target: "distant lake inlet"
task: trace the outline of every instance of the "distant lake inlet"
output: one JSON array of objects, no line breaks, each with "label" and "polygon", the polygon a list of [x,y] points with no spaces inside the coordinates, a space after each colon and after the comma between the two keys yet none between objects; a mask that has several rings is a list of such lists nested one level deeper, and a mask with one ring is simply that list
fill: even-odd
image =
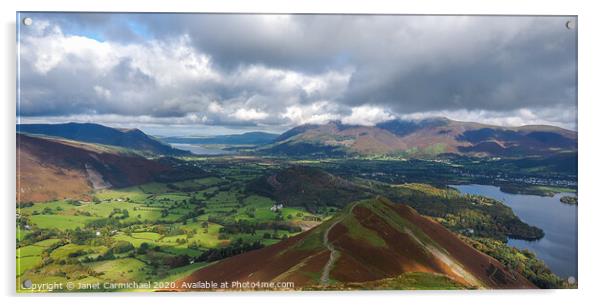
[{"label": "distant lake inlet", "polygon": [[570,195],[575,196],[571,193],[560,193],[552,197],[546,197],[531,195],[510,194],[502,192],[498,186],[478,185],[450,185],[463,193],[489,197],[502,202],[511,208],[518,217],[526,223],[544,229],[545,236],[541,239],[536,241],[529,241],[509,239],[508,245],[521,249],[528,249],[535,253],[537,257],[543,260],[554,273],[564,278],[572,276],[577,278],[578,266],[577,258],[578,244],[577,205],[569,205],[559,202],[562,196]]},{"label": "distant lake inlet", "polygon": [[232,151],[225,150],[213,147],[208,147],[204,145],[198,144],[173,143],[168,143],[175,148],[189,151],[197,155],[219,155],[232,154]]}]

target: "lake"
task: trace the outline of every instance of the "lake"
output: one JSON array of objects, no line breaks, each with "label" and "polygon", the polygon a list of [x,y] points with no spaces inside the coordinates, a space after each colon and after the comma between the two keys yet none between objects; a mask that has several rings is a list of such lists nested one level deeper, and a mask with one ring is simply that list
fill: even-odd
[{"label": "lake", "polygon": [[553,197],[546,197],[531,195],[508,194],[501,191],[499,187],[487,185],[450,185],[464,193],[484,196],[496,199],[511,207],[516,215],[525,222],[538,227],[544,230],[545,235],[542,239],[535,241],[529,241],[510,239],[508,245],[521,249],[527,248],[532,251],[549,266],[552,271],[558,275],[565,278],[572,276],[577,278],[577,235],[577,205],[569,205],[561,203],[559,199],[566,195],[575,195],[571,193],[563,193],[557,194]]},{"label": "lake", "polygon": [[196,144],[173,143],[168,143],[173,147],[179,149],[186,150],[198,155],[218,155],[231,154],[234,152],[230,151],[221,149],[213,147],[206,147],[202,145]]}]

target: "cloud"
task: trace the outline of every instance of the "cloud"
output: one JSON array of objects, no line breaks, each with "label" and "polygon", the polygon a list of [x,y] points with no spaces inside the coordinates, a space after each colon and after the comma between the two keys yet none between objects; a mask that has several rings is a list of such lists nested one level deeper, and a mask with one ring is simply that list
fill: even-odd
[{"label": "cloud", "polygon": [[381,108],[367,105],[363,106],[353,107],[349,116],[344,117],[341,121],[345,124],[357,125],[372,126],[376,125],[378,123],[394,119],[395,116]]},{"label": "cloud", "polygon": [[340,119],[339,110],[336,104],[325,101],[320,101],[307,105],[302,106],[296,105],[287,107],[283,113],[281,113],[281,117],[286,119],[294,125],[311,124],[323,124],[331,121]]},{"label": "cloud", "polygon": [[[84,37],[64,34],[57,26],[38,20],[36,29],[31,31],[22,41],[21,67],[22,67],[20,112],[22,116],[89,114],[143,115],[159,117],[185,116],[192,113],[207,116],[209,121],[237,124],[232,119],[244,121],[262,120],[272,115],[277,122],[280,112],[290,105],[302,104],[313,99],[334,98],[343,94],[351,73],[347,70],[325,72],[318,74],[308,74],[254,64],[239,67],[235,70],[225,71],[215,67],[211,56],[195,50],[186,34],[165,41],[151,40],[141,43],[103,42]],[[261,108],[270,109],[270,113],[257,110]]]},{"label": "cloud", "polygon": [[20,28],[20,96],[19,115],[23,117],[144,117],[156,122],[177,117],[196,125],[189,117],[204,118],[203,123],[209,126],[250,126],[280,129],[297,124],[320,123],[335,119],[360,124],[371,124],[391,117],[423,117],[431,115],[448,115],[457,118],[508,124],[541,123],[568,126],[576,126],[576,31],[567,30],[564,24],[571,17],[485,16],[281,15],[33,13],[34,26]]},{"label": "cloud", "polygon": [[224,111],[224,109],[219,103],[215,102],[211,102],[208,107],[208,111],[214,113],[223,113]]},{"label": "cloud", "polygon": [[436,111],[411,113],[400,116],[401,119],[417,120],[426,118],[437,117],[446,117],[453,120],[463,121],[478,122],[494,125],[507,126],[540,125],[553,125],[564,128],[573,130],[577,130],[577,108],[566,108],[561,106],[559,107],[533,108],[535,109],[522,108],[514,110],[506,111],[470,110]]},{"label": "cloud", "polygon": [[262,120],[268,117],[268,113],[254,109],[248,109],[240,108],[232,114],[230,115],[233,117],[237,119],[245,121],[256,120]]},{"label": "cloud", "polygon": [[100,86],[94,86],[94,90],[99,97],[108,100],[111,98],[111,91]]}]

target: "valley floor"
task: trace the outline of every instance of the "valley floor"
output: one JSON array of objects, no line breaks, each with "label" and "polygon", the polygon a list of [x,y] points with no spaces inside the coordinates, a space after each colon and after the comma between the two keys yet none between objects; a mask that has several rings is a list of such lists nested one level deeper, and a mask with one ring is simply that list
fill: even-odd
[{"label": "valley floor", "polygon": [[[65,198],[36,202],[20,202],[18,209],[17,240],[17,287],[19,292],[51,291],[50,286],[37,285],[43,283],[55,283],[55,291],[147,291],[177,289],[176,283],[198,272],[218,271],[217,267],[234,259],[273,248],[285,251],[287,245],[307,250],[321,248],[317,253],[291,253],[291,258],[303,262],[280,277],[305,282],[304,289],[456,289],[497,286],[477,284],[483,279],[470,279],[474,271],[461,271],[448,253],[427,243],[419,247],[429,253],[428,257],[439,256],[438,263],[448,266],[397,270],[395,274],[382,274],[381,267],[369,267],[373,278],[357,281],[353,275],[341,273],[340,265],[356,263],[359,258],[348,254],[357,248],[344,248],[336,238],[345,227],[348,237],[371,247],[392,247],[375,231],[356,225],[357,217],[344,217],[356,214],[359,200],[385,196],[396,202],[405,204],[464,239],[475,248],[501,263],[495,270],[525,278],[541,287],[564,287],[565,283],[530,254],[505,246],[507,236],[513,236],[525,239],[536,239],[543,233],[539,229],[522,222],[502,203],[487,197],[464,195],[455,190],[430,184],[385,182],[396,177],[385,173],[386,167],[371,170],[376,176],[354,175],[355,164],[342,167],[338,161],[318,163],[232,156],[209,158],[182,158],[181,162],[207,171],[205,177],[189,178],[174,182],[152,182],[125,188],[99,187],[87,194],[87,200]],[[151,283],[147,286],[107,285],[102,283]],[[256,270],[257,274],[279,269],[268,264],[265,270]],[[415,242],[420,246],[424,237],[415,235]],[[312,232],[321,232],[314,238],[305,238]],[[448,276],[442,270],[457,269]],[[77,288],[67,288],[68,282]]]}]

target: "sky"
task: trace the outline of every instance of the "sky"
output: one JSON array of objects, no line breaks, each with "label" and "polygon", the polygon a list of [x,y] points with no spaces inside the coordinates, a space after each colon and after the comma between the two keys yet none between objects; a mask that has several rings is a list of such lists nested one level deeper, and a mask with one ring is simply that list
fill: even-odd
[{"label": "sky", "polygon": [[577,32],[565,25],[570,20],[576,23],[576,17],[483,16],[289,15],[181,14],[21,13],[18,18],[31,18],[32,24],[27,26],[18,21],[18,122],[26,123],[94,122],[116,127],[137,128],[154,135],[202,135],[238,133],[255,130],[281,132],[301,124],[320,124],[335,120],[348,124],[372,125],[392,119],[418,119],[443,116],[451,119],[509,126],[547,124],[577,130]]}]

